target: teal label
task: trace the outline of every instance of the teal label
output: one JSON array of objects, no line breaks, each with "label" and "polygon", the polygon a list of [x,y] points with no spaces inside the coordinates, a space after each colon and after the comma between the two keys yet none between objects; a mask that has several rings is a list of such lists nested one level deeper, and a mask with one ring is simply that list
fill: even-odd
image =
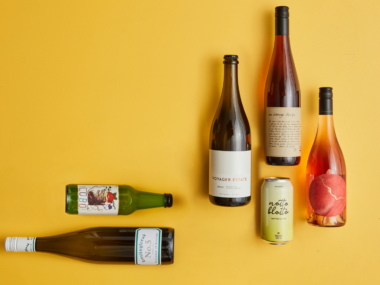
[{"label": "teal label", "polygon": [[140,228],[136,230],[135,241],[135,264],[140,265],[161,265],[161,250],[162,234],[162,230],[155,228]]}]

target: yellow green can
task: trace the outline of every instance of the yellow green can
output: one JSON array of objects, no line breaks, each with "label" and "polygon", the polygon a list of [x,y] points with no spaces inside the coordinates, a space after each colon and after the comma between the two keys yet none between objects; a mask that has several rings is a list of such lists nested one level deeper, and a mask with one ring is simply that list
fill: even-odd
[{"label": "yellow green can", "polygon": [[261,238],[273,245],[284,245],[293,239],[293,187],[289,178],[283,177],[268,177],[264,179],[261,190]]}]

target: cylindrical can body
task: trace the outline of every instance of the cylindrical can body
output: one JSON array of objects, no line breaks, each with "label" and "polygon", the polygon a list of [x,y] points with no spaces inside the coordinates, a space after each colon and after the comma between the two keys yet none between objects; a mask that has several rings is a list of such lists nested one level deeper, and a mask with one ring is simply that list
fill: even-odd
[{"label": "cylindrical can body", "polygon": [[269,177],[264,179],[261,194],[261,238],[274,245],[283,245],[292,240],[293,238],[293,187],[289,178],[277,177]]}]

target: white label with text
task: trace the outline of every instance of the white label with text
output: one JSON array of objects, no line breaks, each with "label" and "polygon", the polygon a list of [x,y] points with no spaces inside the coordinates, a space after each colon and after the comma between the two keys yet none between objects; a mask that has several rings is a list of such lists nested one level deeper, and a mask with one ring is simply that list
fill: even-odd
[{"label": "white label with text", "polygon": [[251,196],[251,151],[218,151],[209,149],[209,194],[213,196],[225,198],[242,198]]},{"label": "white label with text", "polygon": [[140,265],[161,265],[161,250],[162,234],[162,230],[157,228],[140,228],[136,230],[135,241],[135,264]]}]

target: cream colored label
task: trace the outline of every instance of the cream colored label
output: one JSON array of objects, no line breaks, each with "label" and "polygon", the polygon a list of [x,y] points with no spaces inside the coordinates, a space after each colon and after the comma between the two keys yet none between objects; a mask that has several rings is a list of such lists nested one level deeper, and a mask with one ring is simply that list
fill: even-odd
[{"label": "cream colored label", "polygon": [[277,157],[297,157],[301,156],[301,108],[299,107],[292,108],[284,107],[266,107],[266,156]]},{"label": "cream colored label", "polygon": [[251,196],[251,151],[223,151],[209,150],[209,194],[213,196],[227,198],[242,198]]}]

